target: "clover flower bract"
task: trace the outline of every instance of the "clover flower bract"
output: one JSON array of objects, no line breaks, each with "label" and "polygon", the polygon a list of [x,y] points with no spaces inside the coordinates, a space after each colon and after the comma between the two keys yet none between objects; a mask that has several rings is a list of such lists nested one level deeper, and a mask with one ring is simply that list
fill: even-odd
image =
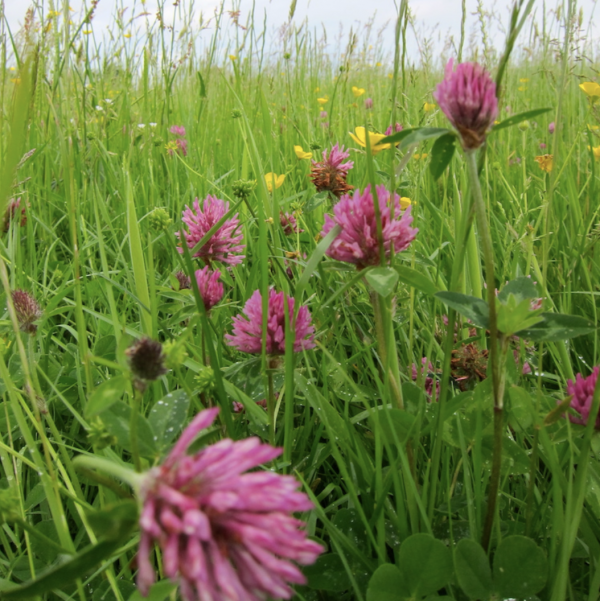
[{"label": "clover flower bract", "polygon": [[[235,265],[242,262],[244,255],[236,254],[244,250],[244,245],[240,243],[243,237],[238,231],[240,224],[237,212],[231,219],[227,219],[212,235],[206,242],[193,256],[201,258],[208,262],[219,261],[226,264]],[[188,248],[193,249],[207,233],[229,210],[229,203],[208,194],[201,209],[197,197],[193,204],[193,210],[187,206],[182,215],[182,220],[190,230],[184,234]],[[184,249],[178,249],[181,254]]]},{"label": "clover flower bract", "polygon": [[235,441],[224,439],[189,456],[186,451],[199,433],[213,423],[220,409],[212,408],[200,412],[185,430],[163,464],[147,472],[140,489],[143,507],[140,519],[141,534],[138,558],[139,569],[137,583],[142,595],[147,595],[155,579],[155,572],[149,558],[153,543],[157,542],[162,551],[164,574],[179,583],[184,601],[217,601],[222,600],[261,601],[267,598],[291,598],[294,592],[287,583],[303,584],[307,581],[294,562],[305,565],[312,564],[323,551],[322,546],[306,538],[306,532],[299,528],[304,524],[291,514],[312,509],[312,504],[307,495],[298,491],[299,483],[293,476],[276,474],[270,471],[247,472],[278,457],[283,450],[263,443],[257,438]]},{"label": "clover flower bract", "polygon": [[454,62],[451,58],[445,67],[445,78],[437,87],[433,95],[446,116],[459,133],[465,150],[471,150],[479,147],[484,143],[487,133],[492,126],[498,114],[498,103],[496,95],[496,86],[489,74],[483,67],[476,63],[461,63],[457,65],[456,71],[453,70]]},{"label": "clover flower bract", "polygon": [[[260,290],[256,290],[244,306],[243,315],[239,315],[233,318],[233,334],[225,336],[228,345],[232,346],[243,352],[257,354],[262,353],[262,338],[263,322],[262,299]],[[266,352],[270,355],[283,355],[285,351],[285,329],[284,292],[269,291],[266,340]],[[295,302],[293,298],[287,297],[288,317],[290,321],[290,330],[295,336],[293,348],[294,352],[315,348],[313,337],[315,330],[311,323],[311,315],[306,306],[300,307],[294,324],[293,321],[294,306]]]},{"label": "clover flower bract", "polygon": [[[334,216],[326,215],[321,236],[325,237],[335,225],[341,226],[341,231],[325,253],[333,259],[354,264],[360,269],[380,263],[380,255],[375,214],[374,200],[369,185],[363,192],[355,191],[353,196],[345,195],[333,208]],[[413,221],[410,205],[405,211],[401,211],[400,197],[394,193],[394,211],[392,219],[389,203],[390,193],[383,185],[376,188],[381,217],[383,244],[386,258],[390,257],[392,245],[395,253],[405,250],[415,238],[419,229],[410,227]]]}]

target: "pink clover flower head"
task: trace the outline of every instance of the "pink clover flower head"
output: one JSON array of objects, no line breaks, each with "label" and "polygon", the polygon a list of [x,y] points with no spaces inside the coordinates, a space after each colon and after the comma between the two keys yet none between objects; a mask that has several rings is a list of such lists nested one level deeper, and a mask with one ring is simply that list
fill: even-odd
[{"label": "pink clover flower head", "polygon": [[[240,224],[237,212],[232,218],[225,221],[222,225],[193,256],[201,258],[208,262],[217,261],[232,265],[240,264],[244,258],[244,255],[236,254],[242,252],[245,246],[241,242],[243,238],[242,233],[238,231]],[[185,238],[188,248],[193,249],[202,239],[206,234],[229,210],[229,203],[208,194],[201,208],[197,197],[191,210],[187,205],[182,214],[182,220],[188,227],[188,232],[184,232]],[[183,253],[181,247],[178,252]]]},{"label": "pink clover flower head", "polygon": [[370,98],[366,98],[364,102],[366,111],[367,110],[371,110],[373,107],[373,100]]},{"label": "pink clover flower head", "polygon": [[[227,344],[247,353],[258,354],[262,353],[262,336],[263,322],[262,299],[260,290],[256,290],[246,303],[241,314],[233,318],[233,333],[225,335]],[[285,329],[284,292],[269,291],[266,340],[266,352],[270,355],[283,355],[285,351]],[[306,306],[300,306],[295,323],[293,319],[295,300],[288,296],[287,301],[288,316],[290,323],[290,329],[295,335],[293,347],[294,352],[315,348],[314,337],[315,329],[311,322],[311,315]]]},{"label": "pink clover flower head", "polygon": [[280,224],[286,236],[289,236],[296,233],[301,233],[305,231],[298,227],[297,221],[293,213],[285,212],[280,211]]},{"label": "pink clover flower head", "polygon": [[[586,425],[590,416],[595,387],[600,371],[600,366],[596,366],[588,378],[583,378],[581,374],[577,374],[575,382],[568,380],[567,385],[567,394],[572,395],[571,406],[581,417],[569,414],[569,418],[572,423]],[[595,417],[595,429],[600,430],[600,414]]]},{"label": "pink clover flower head", "polygon": [[320,118],[322,119],[326,119],[328,115],[327,111],[324,111],[324,110],[320,112]]},{"label": "pink clover flower head", "polygon": [[207,265],[204,268],[195,272],[195,276],[199,291],[205,307],[206,312],[208,312],[217,304],[222,300],[224,292],[223,284],[219,281],[221,274],[218,270],[212,271]]},{"label": "pink clover flower head", "polygon": [[542,150],[546,149],[547,145],[545,144],[547,143],[541,142],[540,141],[539,148]]},{"label": "pink clover flower head", "polygon": [[183,139],[177,139],[176,142],[177,147],[183,156],[187,156],[188,151],[187,140]]},{"label": "pink clover flower head", "polygon": [[435,99],[446,116],[459,133],[465,150],[471,150],[479,147],[484,143],[486,135],[493,124],[498,115],[498,104],[496,96],[496,86],[489,74],[482,66],[476,63],[460,63],[454,72],[454,62],[451,58],[445,67],[445,78],[437,87],[433,95]]},{"label": "pink clover flower head", "polygon": [[186,131],[184,127],[182,126],[177,126],[175,125],[170,128],[169,132],[174,135],[178,136],[183,137],[186,135]]},{"label": "pink clover flower head", "polygon": [[[333,259],[354,264],[360,269],[380,263],[380,258],[373,196],[368,185],[364,192],[356,190],[353,196],[344,195],[333,208],[334,216],[325,215],[325,222],[320,235],[324,237],[338,224],[342,230],[325,253]],[[386,258],[390,258],[392,244],[395,252],[405,251],[416,236],[418,229],[410,227],[413,221],[410,205],[403,213],[400,204],[400,197],[394,193],[394,209],[392,218],[390,203],[390,192],[383,186],[376,187],[381,217],[383,242]]]},{"label": "pink clover flower head", "polygon": [[220,408],[212,408],[200,412],[184,431],[163,464],[147,473],[140,489],[142,505],[137,584],[144,597],[155,580],[155,572],[149,558],[154,542],[162,549],[163,567],[166,576],[180,584],[182,597],[186,601],[215,601],[222,600],[259,601],[267,598],[290,599],[294,593],[288,583],[305,584],[305,578],[295,563],[306,565],[313,563],[324,550],[318,543],[308,540],[301,521],[293,517],[294,512],[310,510],[313,506],[306,494],[298,491],[299,483],[293,476],[279,474],[269,471],[247,471],[274,460],[283,450],[263,443],[257,438],[235,441],[224,439],[191,455],[186,454],[187,449],[200,432],[212,424]]},{"label": "pink clover flower head", "polygon": [[553,134],[555,131],[555,122],[551,122],[548,127],[548,130],[550,134]]},{"label": "pink clover flower head", "polygon": [[396,123],[394,126],[390,125],[384,132],[386,136],[399,132],[403,130],[403,126],[399,123]]}]

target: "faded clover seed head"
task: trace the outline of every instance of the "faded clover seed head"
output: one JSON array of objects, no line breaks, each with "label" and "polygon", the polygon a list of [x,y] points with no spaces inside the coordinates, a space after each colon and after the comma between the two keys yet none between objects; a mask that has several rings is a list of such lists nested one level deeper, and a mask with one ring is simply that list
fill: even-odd
[{"label": "faded clover seed head", "polygon": [[[256,290],[245,304],[242,314],[233,318],[233,333],[225,335],[227,344],[247,353],[258,354],[262,353],[262,340],[263,322],[262,299],[260,290]],[[284,292],[269,291],[266,342],[266,352],[270,355],[283,355],[285,351],[285,329]],[[306,306],[300,306],[295,323],[293,317],[295,300],[288,296],[287,301],[288,318],[290,323],[290,330],[295,336],[293,347],[294,353],[316,347],[313,339],[315,330],[311,323],[311,315]]]},{"label": "faded clover seed head", "polygon": [[[354,264],[360,269],[380,263],[380,256],[373,196],[369,185],[363,192],[356,190],[353,195],[344,195],[333,208],[333,217],[327,214],[321,234],[324,238],[335,225],[341,226],[341,231],[325,253],[333,259]],[[392,245],[396,253],[406,249],[415,238],[419,229],[410,227],[413,221],[410,205],[405,211],[401,210],[400,196],[394,194],[393,219],[390,204],[390,192],[383,186],[376,186],[381,218],[383,243],[386,258],[390,258]]]},{"label": "faded clover seed head", "polygon": [[33,296],[29,293],[21,289],[16,289],[11,294],[14,307],[21,331],[30,334],[35,334],[37,330],[37,326],[34,322],[38,320],[42,317],[43,313],[39,305]]},{"label": "faded clover seed head", "polygon": [[177,279],[179,286],[179,290],[190,289],[191,287],[191,280],[189,276],[187,276],[184,272],[180,270],[180,271],[176,272],[175,277]]},{"label": "faded clover seed head", "polygon": [[454,62],[451,58],[446,66],[444,79],[437,87],[433,95],[435,99],[446,116],[459,133],[465,150],[472,150],[481,146],[484,142],[487,134],[498,115],[498,102],[496,96],[496,86],[489,74],[482,66],[476,63],[459,63],[454,71]]},{"label": "faded clover seed head", "polygon": [[325,150],[322,154],[323,160],[319,162],[313,160],[310,177],[318,192],[329,191],[338,198],[350,191],[354,187],[347,183],[346,179],[349,171],[354,165],[353,161],[342,162],[349,157],[349,153],[342,147],[337,144],[332,147],[330,151]]},{"label": "faded clover seed head", "polygon": [[165,357],[161,343],[153,340],[147,337],[144,337],[134,342],[126,351],[130,368],[135,378],[144,381],[154,381],[168,372],[164,365]]},{"label": "faded clover seed head", "polygon": [[[244,255],[237,254],[244,250],[244,245],[240,244],[243,239],[237,212],[231,219],[227,219],[193,256],[201,258],[208,262],[217,261],[235,266],[243,261]],[[218,221],[228,213],[229,203],[208,194],[201,207],[196,197],[191,210],[187,205],[182,215],[182,219],[189,231],[184,233],[186,244],[191,251]],[[183,249],[179,249],[179,253],[183,253]],[[175,234],[180,237],[179,233]]]},{"label": "faded clover seed head", "polygon": [[[600,371],[600,367],[596,366],[588,377],[584,378],[581,374],[577,374],[575,381],[568,379],[567,386],[567,394],[572,395],[571,406],[581,417],[569,414],[569,418],[572,423],[586,425],[590,417],[595,387]],[[600,414],[595,416],[595,429],[600,431]]]},{"label": "faded clover seed head", "polygon": [[137,583],[142,595],[147,595],[155,579],[155,572],[149,558],[154,542],[161,548],[165,575],[180,584],[182,597],[186,601],[262,601],[268,598],[289,599],[294,595],[289,583],[304,584],[307,580],[295,564],[309,565],[325,550],[319,544],[307,539],[302,522],[292,516],[294,512],[311,510],[313,504],[304,493],[298,491],[299,483],[293,476],[279,474],[269,471],[248,471],[272,460],[280,455],[282,450],[263,443],[257,438],[235,441],[224,439],[189,456],[186,451],[200,432],[212,424],[219,411],[217,407],[200,412],[185,430],[163,464],[148,472],[140,490],[142,504]]}]

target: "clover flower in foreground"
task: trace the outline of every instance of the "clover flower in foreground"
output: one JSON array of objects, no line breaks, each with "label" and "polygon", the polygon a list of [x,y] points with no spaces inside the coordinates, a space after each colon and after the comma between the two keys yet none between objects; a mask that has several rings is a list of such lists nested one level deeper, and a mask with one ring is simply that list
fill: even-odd
[{"label": "clover flower in foreground", "polygon": [[175,152],[180,152],[183,156],[187,156],[187,140],[185,139],[186,131],[183,126],[172,126],[169,131],[172,134],[176,136],[175,140],[168,143],[166,147],[168,152],[172,157]]},{"label": "clover flower in foreground", "polygon": [[[227,219],[212,235],[206,242],[193,256],[201,258],[208,262],[217,261],[235,266],[243,261],[244,255],[236,254],[244,250],[244,245],[240,243],[243,237],[238,231],[240,225],[237,212],[231,219]],[[208,194],[201,209],[197,197],[193,204],[193,210],[187,206],[182,215],[182,220],[190,230],[184,234],[188,248],[193,249],[207,233],[229,210],[229,203]],[[181,247],[178,252],[183,253]]]},{"label": "clover flower in foreground", "polygon": [[[600,369],[599,365],[593,369],[592,374],[584,379],[581,374],[577,374],[575,381],[568,379],[567,386],[567,394],[572,395],[571,408],[575,409],[581,417],[569,414],[569,418],[572,423],[584,425],[587,424],[592,406],[594,392]],[[595,428],[600,430],[600,414],[596,416],[595,424]]]},{"label": "clover flower in foreground", "polygon": [[[232,346],[243,352],[257,354],[262,353],[262,339],[263,323],[262,300],[260,290],[256,290],[246,303],[243,309],[243,314],[233,318],[233,333],[225,336],[228,345]],[[285,351],[285,329],[284,292],[269,291],[266,340],[266,352],[270,355],[283,355]],[[290,323],[290,330],[295,336],[293,347],[294,353],[316,347],[313,338],[315,330],[311,323],[311,316],[307,307],[303,306],[299,308],[295,323],[293,321],[294,306],[295,302],[293,298],[287,297],[288,316]]]},{"label": "clover flower in foreground", "polygon": [[[325,253],[333,259],[354,264],[360,269],[380,263],[380,255],[375,214],[374,200],[369,185],[363,192],[356,190],[353,196],[345,195],[333,208],[334,216],[326,215],[321,236],[325,236],[338,224],[342,230]],[[376,188],[381,217],[383,243],[386,258],[390,257],[392,245],[395,253],[405,250],[415,238],[419,229],[410,227],[413,221],[410,205],[405,211],[401,210],[400,197],[394,193],[394,210],[392,219],[390,204],[390,193],[383,185]]]},{"label": "clover flower in foreground", "polygon": [[155,580],[155,573],[149,558],[154,541],[158,543],[162,551],[164,573],[171,579],[180,582],[182,597],[187,601],[261,601],[268,598],[289,599],[294,593],[288,583],[305,584],[305,578],[294,562],[304,565],[312,564],[323,551],[321,545],[307,538],[301,521],[293,517],[292,513],[310,510],[313,506],[307,495],[298,491],[299,483],[294,477],[266,471],[247,472],[278,457],[283,450],[263,443],[257,438],[235,441],[224,439],[191,455],[186,454],[187,449],[201,431],[212,424],[219,410],[214,408],[200,412],[185,430],[163,464],[147,473],[139,490],[143,507],[140,519],[141,536],[138,557],[139,568],[137,582],[141,593],[146,596]]},{"label": "clover flower in foreground", "polygon": [[456,72],[453,68],[455,62],[451,58],[445,67],[445,78],[437,87],[434,96],[441,109],[449,120],[459,133],[465,150],[472,150],[478,148],[484,143],[487,133],[492,126],[498,114],[498,103],[496,95],[496,86],[489,74],[483,67],[476,63],[462,63],[457,65]]},{"label": "clover flower in foreground", "polygon": [[349,192],[353,187],[347,183],[346,179],[349,171],[354,165],[353,161],[342,162],[350,156],[343,146],[337,144],[332,147],[330,151],[324,150],[322,154],[323,160],[319,162],[313,160],[310,177],[318,192],[329,191],[339,198],[344,194]]},{"label": "clover flower in foreground", "polygon": [[39,305],[33,296],[24,290],[20,289],[16,289],[11,294],[14,307],[21,331],[30,334],[35,334],[37,330],[37,326],[34,322],[40,319],[43,314]]},{"label": "clover flower in foreground", "polygon": [[195,275],[198,289],[207,313],[217,304],[222,300],[224,291],[223,284],[219,281],[221,274],[218,270],[212,271],[207,265],[201,270],[196,270]]}]

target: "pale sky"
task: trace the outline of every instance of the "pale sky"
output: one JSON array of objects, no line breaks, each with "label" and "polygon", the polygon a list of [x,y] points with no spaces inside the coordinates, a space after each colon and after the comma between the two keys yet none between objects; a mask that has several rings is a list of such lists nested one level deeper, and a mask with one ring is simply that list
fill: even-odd
[{"label": "pale sky", "polygon": [[[351,27],[355,29],[374,16],[374,34],[386,23],[390,23],[380,39],[386,53],[391,53],[393,46],[393,26],[396,14],[395,0],[298,0],[294,20],[298,24],[307,19],[309,27],[320,28],[324,25],[332,46],[342,25],[345,39]],[[409,6],[415,17],[415,23],[421,40],[428,38],[433,44],[435,58],[443,48],[445,41],[451,34],[457,41],[460,35],[461,0],[411,0]],[[93,23],[95,35],[100,36],[114,24],[115,11],[126,7],[126,16],[148,12],[153,20],[156,12],[158,0],[147,0],[143,6],[141,0],[99,0]],[[266,13],[270,39],[274,38],[277,28],[287,21],[291,0],[254,0],[256,20],[261,26]],[[479,0],[485,10],[494,12],[496,18],[488,33],[489,43],[501,48],[505,39],[500,26],[507,23],[512,0]],[[5,10],[8,22],[14,33],[21,27],[27,7],[31,4],[28,0],[0,0],[5,3]],[[480,45],[481,37],[477,13],[478,0],[467,0],[467,17],[466,36],[467,42],[474,34],[476,42]],[[597,0],[579,0],[576,6],[584,12],[583,25],[584,30],[598,20]],[[540,27],[545,10],[548,22],[555,23],[550,9],[562,4],[562,0],[537,0],[534,8],[535,18]],[[179,0],[186,8],[193,4],[196,14],[203,12],[206,17],[211,16],[219,2],[215,0]],[[237,9],[241,11],[240,22],[244,23],[252,7],[252,0],[226,0],[226,9]],[[83,13],[84,0],[69,0],[74,22],[78,23]],[[418,47],[414,34],[409,31],[409,54],[414,61],[418,56]],[[165,21],[172,19],[173,0],[163,0],[165,8]],[[594,47],[598,46],[598,27],[591,31],[586,30],[582,33],[594,40]],[[50,0],[36,0],[44,3],[47,11],[51,5]],[[54,0],[53,6],[62,5],[63,0]],[[552,36],[563,35],[556,28]],[[208,31],[202,34],[207,39],[211,36]],[[519,41],[526,44],[526,39],[522,36]],[[526,24],[524,31],[529,32],[530,28]]]}]

